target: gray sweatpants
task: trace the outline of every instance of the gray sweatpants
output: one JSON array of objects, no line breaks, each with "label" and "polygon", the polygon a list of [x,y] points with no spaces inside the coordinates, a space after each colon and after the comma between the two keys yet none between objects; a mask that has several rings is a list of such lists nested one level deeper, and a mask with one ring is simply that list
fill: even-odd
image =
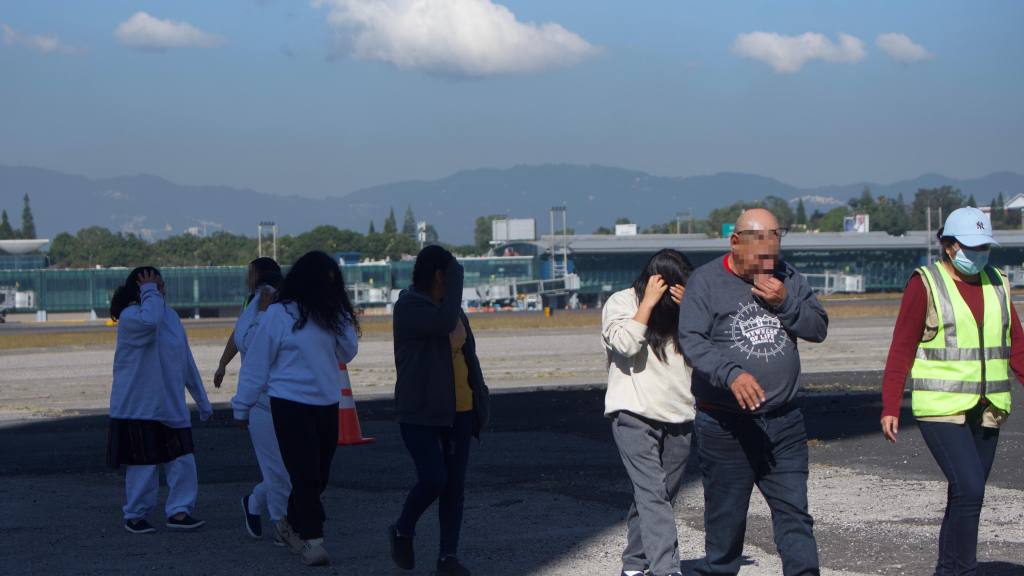
[{"label": "gray sweatpants", "polygon": [[642,418],[626,412],[619,412],[612,419],[612,432],[627,472],[633,484],[634,500],[627,517],[628,541],[623,556],[623,571],[637,571],[650,570],[653,576],[666,576],[680,571],[676,523],[672,503],[680,489],[690,449],[692,423],[680,424],[668,424]]}]

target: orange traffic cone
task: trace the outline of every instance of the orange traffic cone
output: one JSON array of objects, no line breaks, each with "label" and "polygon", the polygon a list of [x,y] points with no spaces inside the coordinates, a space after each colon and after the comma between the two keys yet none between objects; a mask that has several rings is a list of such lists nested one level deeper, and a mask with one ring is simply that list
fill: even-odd
[{"label": "orange traffic cone", "polygon": [[341,388],[341,401],[339,405],[339,419],[338,442],[339,446],[370,444],[375,442],[375,438],[364,438],[362,434],[346,364],[339,364]]}]

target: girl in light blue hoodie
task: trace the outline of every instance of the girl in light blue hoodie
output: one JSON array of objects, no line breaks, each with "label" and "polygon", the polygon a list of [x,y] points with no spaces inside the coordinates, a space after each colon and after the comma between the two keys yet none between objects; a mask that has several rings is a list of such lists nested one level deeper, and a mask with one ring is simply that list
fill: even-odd
[{"label": "girl in light blue hoodie", "polygon": [[191,428],[191,418],[184,395],[186,388],[199,408],[201,420],[207,420],[213,412],[189,346],[184,328],[174,310],[166,305],[164,283],[159,271],[151,266],[134,269],[111,298],[111,318],[118,322],[110,404],[107,461],[113,467],[126,466],[126,503],[123,509],[126,531],[138,534],[156,532],[145,518],[157,502],[159,475],[156,465],[163,465],[170,489],[166,503],[167,528],[175,530],[195,530],[205,523],[193,517],[198,487]]},{"label": "girl in light blue hoodie", "polygon": [[321,497],[327,486],[338,434],[338,405],[341,399],[340,364],[348,364],[357,354],[358,321],[347,294],[340,266],[324,252],[313,251],[304,255],[292,266],[284,280],[276,302],[257,314],[254,333],[247,345],[236,395],[232,400],[235,420],[243,427],[249,426],[260,397],[269,396],[273,425],[283,461],[291,483],[286,522],[279,523],[278,534],[294,553],[299,554],[306,565],[323,565],[330,562],[323,544],[323,523],[326,517]]},{"label": "girl in light blue hoodie", "polygon": [[[282,459],[274,428],[269,396],[264,392],[250,410],[248,428],[262,479],[241,501],[247,533],[254,538],[262,538],[262,516],[264,512],[268,513],[275,531],[275,544],[284,545],[284,541],[277,531],[278,526],[284,527],[291,484]],[[280,266],[272,258],[260,257],[249,263],[247,286],[250,294],[224,350],[219,366],[214,376],[214,385],[219,388],[223,380],[227,366],[236,354],[242,354],[242,362],[246,362],[246,352],[258,325],[257,317],[266,310],[273,301],[283,279]]]}]

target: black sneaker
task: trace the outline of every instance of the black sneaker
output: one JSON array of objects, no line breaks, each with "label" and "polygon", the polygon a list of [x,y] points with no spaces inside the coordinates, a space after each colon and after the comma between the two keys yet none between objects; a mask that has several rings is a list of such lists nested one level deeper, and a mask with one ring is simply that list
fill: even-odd
[{"label": "black sneaker", "polygon": [[455,556],[447,556],[437,562],[436,576],[470,576],[471,574],[469,570],[462,565]]},{"label": "black sneaker", "polygon": [[196,530],[204,526],[206,522],[201,520],[195,519],[187,514],[181,519],[176,519],[173,517],[168,518],[166,524],[167,528],[180,531],[189,531]]},{"label": "black sneaker", "polygon": [[413,536],[403,536],[399,534],[396,525],[391,525],[388,529],[388,535],[392,558],[395,564],[400,568],[407,570],[411,570],[415,568],[415,561],[413,540]]},{"label": "black sneaker", "polygon": [[136,534],[146,534],[155,533],[156,529],[143,518],[142,519],[126,520],[124,526],[129,533]]},{"label": "black sneaker", "polygon": [[261,516],[252,514],[249,512],[248,501],[252,494],[244,496],[242,497],[241,502],[245,519],[245,526],[246,530],[250,536],[256,539],[262,538]]}]

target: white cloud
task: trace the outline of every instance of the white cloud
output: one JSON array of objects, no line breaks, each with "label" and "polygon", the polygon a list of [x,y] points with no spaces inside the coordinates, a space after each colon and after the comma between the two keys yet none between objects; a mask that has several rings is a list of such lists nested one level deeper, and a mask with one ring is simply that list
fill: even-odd
[{"label": "white cloud", "polygon": [[314,7],[329,7],[327,21],[337,35],[339,51],[356,59],[388,62],[400,68],[418,70],[440,75],[475,76],[537,72],[545,69],[572,65],[597,53],[599,49],[557,23],[520,22],[508,8],[491,0],[313,0]]},{"label": "white cloud", "polygon": [[810,60],[820,60],[837,63],[855,63],[861,61],[866,54],[863,41],[854,36],[842,33],[838,35],[838,45],[822,34],[809,32],[798,36],[789,36],[765,32],[751,32],[738,36],[733,46],[734,52],[742,56],[767,63],[778,73],[796,73]]},{"label": "white cloud", "polygon": [[225,41],[224,37],[203,31],[185,22],[180,22],[156,18],[145,12],[139,11],[115,28],[114,35],[123,45],[144,50],[162,50],[174,48],[210,48],[222,45]]},{"label": "white cloud", "polygon": [[45,55],[52,54],[66,54],[71,55],[81,53],[80,49],[66,44],[60,41],[58,37],[53,35],[36,35],[24,34],[17,31],[5,23],[0,25],[0,29],[3,33],[3,43],[8,46],[15,45],[27,47]]},{"label": "white cloud", "polygon": [[877,47],[884,51],[893,59],[899,62],[906,63],[911,63],[930,59],[934,56],[923,46],[915,43],[906,35],[901,33],[886,33],[878,36],[875,42]]}]

